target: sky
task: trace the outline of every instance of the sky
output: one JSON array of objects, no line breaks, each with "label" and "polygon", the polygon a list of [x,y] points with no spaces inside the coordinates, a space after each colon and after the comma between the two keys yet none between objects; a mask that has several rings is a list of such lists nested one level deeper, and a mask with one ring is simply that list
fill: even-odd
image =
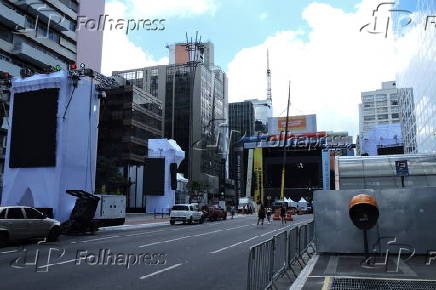
[{"label": "sky", "polygon": [[[392,35],[376,34],[360,29],[366,24],[374,23],[373,11],[381,1],[371,0],[330,0],[320,1],[298,0],[138,0],[106,0],[106,13],[112,19],[164,19],[165,30],[147,31],[142,29],[128,32],[105,29],[104,37],[102,71],[109,76],[113,70],[131,69],[160,64],[168,64],[168,44],[185,41],[185,33],[193,37],[198,30],[203,40],[213,42],[215,46],[215,63],[226,72],[229,80],[229,102],[258,98],[266,98],[266,50],[270,51],[274,116],[285,116],[289,81],[291,81],[291,115],[317,114],[318,131],[347,131],[354,136],[358,134],[359,123],[358,110],[362,91],[371,91],[381,87],[381,82],[394,80],[396,71],[395,42]],[[387,15],[380,11],[379,19]]]}]

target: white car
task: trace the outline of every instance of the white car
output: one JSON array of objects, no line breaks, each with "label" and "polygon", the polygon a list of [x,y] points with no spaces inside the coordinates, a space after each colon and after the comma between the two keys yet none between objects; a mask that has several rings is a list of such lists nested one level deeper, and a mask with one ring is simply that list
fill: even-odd
[{"label": "white car", "polygon": [[60,234],[60,222],[56,220],[48,218],[42,213],[35,209],[30,207],[16,206],[11,206],[9,207],[0,207],[0,247],[5,245],[9,241],[25,240],[35,238],[47,238],[47,240],[51,242],[57,240]]},{"label": "white car", "polygon": [[170,215],[170,225],[174,225],[176,221],[182,221],[185,225],[185,223],[192,224],[193,222],[197,222],[201,225],[204,221],[203,212],[199,211],[197,206],[192,204],[177,204],[172,207]]}]

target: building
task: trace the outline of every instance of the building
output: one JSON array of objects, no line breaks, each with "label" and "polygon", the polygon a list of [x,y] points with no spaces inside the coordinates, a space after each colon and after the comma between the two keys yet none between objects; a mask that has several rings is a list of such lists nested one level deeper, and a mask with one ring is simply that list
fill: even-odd
[{"label": "building", "polygon": [[251,102],[252,102],[255,110],[255,129],[256,133],[265,134],[267,133],[268,127],[268,119],[272,117],[273,113],[272,102],[271,100],[266,100],[250,99],[252,100],[247,100]]},{"label": "building", "polygon": [[[190,57],[187,47],[186,43],[178,43],[168,46],[170,55],[169,56],[169,65],[180,64],[184,64],[189,62],[193,58],[192,54]],[[199,53],[200,61],[207,67],[214,66],[214,44],[210,42],[206,42],[201,44],[201,51],[196,52]]]},{"label": "building", "polygon": [[402,136],[402,127],[400,123],[395,123],[393,124],[388,124],[374,125],[366,134],[362,135],[359,141],[360,143],[360,149],[361,155],[374,156],[383,155],[387,155],[404,154],[404,144]]},{"label": "building", "polygon": [[[222,191],[227,173],[227,143],[228,129],[226,125],[228,117],[227,112],[228,101],[227,90],[227,75],[218,67],[213,65],[213,61],[209,59],[207,66],[203,59],[211,58],[205,54],[200,62],[194,67],[192,63],[177,63],[186,60],[180,54],[176,54],[178,60],[176,64],[155,66],[125,71],[114,71],[112,75],[120,75],[154,96],[163,102],[164,119],[163,128],[165,138],[174,139],[186,153],[185,159],[180,166],[178,171],[191,181],[194,181],[208,185],[208,190],[215,193]],[[209,55],[213,55],[213,48],[212,44],[206,44],[203,51],[209,51]],[[176,48],[180,50],[182,45],[176,43]]]},{"label": "building", "polygon": [[[243,136],[254,136],[255,132],[255,112],[253,102],[248,101],[241,102],[229,103],[229,107],[228,111],[229,115],[229,134],[238,134],[242,137]],[[229,138],[236,139],[230,135]]]},{"label": "building", "polygon": [[[415,118],[415,113],[413,109],[413,102],[414,96],[412,88],[398,88],[396,81],[382,82],[382,88],[374,91],[362,92],[361,98],[362,102],[359,106],[359,127],[360,131],[359,136],[360,141],[365,138],[364,136],[376,125],[397,124],[401,124],[402,130],[402,139],[405,135],[404,144],[405,152],[414,152],[414,148],[416,147],[414,124]],[[360,153],[365,153],[360,150],[359,148]],[[363,142],[359,142],[359,146]]]},{"label": "building", "polygon": [[[284,196],[298,202],[303,197],[308,201],[312,201],[314,190],[334,188],[334,156],[343,155],[352,155],[354,147],[353,138],[347,132],[308,132],[310,133],[288,134],[286,140],[285,181]],[[242,138],[238,144],[236,168],[237,176],[235,183],[236,196],[241,197],[253,197],[255,202],[269,203],[280,198],[283,163],[283,137],[275,134]]]},{"label": "building", "polygon": [[102,37],[103,31],[99,30],[92,31],[84,27],[76,31],[78,15],[87,19],[99,19],[100,15],[104,14],[104,0],[78,2],[74,0],[12,1],[0,0],[0,7],[0,62],[0,71],[5,71],[14,76],[19,76],[21,68],[28,68],[37,73],[45,70],[47,66],[59,66],[65,70],[72,63],[83,62],[99,72],[101,61]]},{"label": "building", "polygon": [[[163,137],[162,126],[163,118],[162,103],[150,94],[135,86],[127,82],[118,88],[111,89],[107,93],[107,98],[102,104],[100,116],[98,152],[99,159],[105,158],[107,162],[114,165],[118,168],[124,177],[132,183],[129,189],[130,193],[127,197],[128,208],[137,208],[141,209],[145,208],[145,204],[137,204],[137,196],[142,194],[142,190],[135,189],[142,184],[144,159],[148,156],[148,139],[159,139]],[[105,182],[96,180],[98,185],[103,185]],[[102,188],[96,188],[98,192]],[[127,188],[119,190],[129,190]],[[135,201],[134,205],[131,201]]]},{"label": "building", "polygon": [[[411,33],[414,43],[418,44],[416,48],[411,51],[399,45],[399,56],[403,62],[407,59],[407,65],[397,69],[397,83],[403,87],[409,87],[413,88],[413,102],[408,101],[406,105],[414,114],[405,128],[404,137],[405,135],[406,152],[417,153],[436,153],[436,85],[434,81],[434,76],[436,72],[436,60],[433,55],[436,55],[436,47],[433,45],[436,40],[436,27],[434,23],[434,15],[436,15],[436,3],[431,0],[422,0],[418,1],[406,0],[401,0],[398,7],[404,7],[414,12],[414,21],[406,27],[396,26],[395,33],[400,37],[408,37]],[[411,142],[407,139],[416,135],[416,142]]]},{"label": "building", "polygon": [[236,152],[234,151],[235,147],[233,145],[237,143],[242,137],[255,135],[255,112],[253,103],[249,101],[230,103],[228,111],[229,117],[229,141],[231,145],[229,152],[229,178],[234,181],[237,177],[236,166]]}]

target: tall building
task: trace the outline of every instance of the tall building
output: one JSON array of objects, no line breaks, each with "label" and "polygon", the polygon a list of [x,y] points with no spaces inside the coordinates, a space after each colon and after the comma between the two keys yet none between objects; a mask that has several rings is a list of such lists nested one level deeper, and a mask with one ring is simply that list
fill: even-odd
[{"label": "tall building", "polygon": [[268,119],[272,117],[273,113],[272,108],[272,102],[271,100],[267,100],[251,99],[252,100],[247,100],[253,103],[253,104],[255,112],[255,130],[256,134],[268,133],[267,132],[268,128]]},{"label": "tall building", "polygon": [[235,181],[237,177],[236,170],[236,152],[232,149],[235,149],[233,145],[237,143],[242,137],[249,137],[255,135],[255,114],[253,102],[248,101],[243,102],[229,103],[229,107],[228,111],[229,117],[229,140],[230,144],[229,161],[229,178]]},{"label": "tall building", "polygon": [[401,123],[401,103],[400,98],[406,94],[411,95],[412,93],[410,89],[397,88],[396,81],[382,82],[382,88],[374,91],[362,92],[361,97],[362,102],[359,106],[359,122],[360,136],[365,135],[374,125],[385,124],[390,124]]},{"label": "tall building", "polygon": [[[416,143],[409,148],[407,152],[426,153],[436,153],[436,84],[433,77],[436,73],[436,48],[434,44],[436,40],[436,27],[434,22],[436,13],[436,2],[432,0],[401,0],[398,7],[403,7],[414,12],[414,18],[412,23],[405,27],[402,25],[396,25],[395,33],[400,37],[408,37],[409,33],[413,34],[413,42],[418,44],[416,49],[411,50],[399,45],[399,52],[402,62],[407,61],[407,66],[398,69],[397,76],[397,83],[403,87],[409,87],[413,88],[413,102],[409,100],[406,106],[415,113],[405,128],[405,138],[416,135]],[[401,19],[398,19],[396,23],[400,23]]]},{"label": "tall building", "polygon": [[66,69],[70,63],[83,62],[99,72],[101,61],[102,38],[103,30],[93,30],[83,27],[79,30],[77,20],[79,15],[85,19],[99,19],[99,15],[104,14],[104,0],[90,1],[84,1],[68,0],[14,1],[0,0],[0,71],[5,71],[14,76],[20,76],[20,68],[28,68],[37,73],[43,71],[48,66],[59,66]]},{"label": "tall building", "polygon": [[206,42],[201,44],[201,48],[198,49],[191,52],[191,56],[186,47],[186,43],[178,43],[168,46],[169,50],[169,65],[180,64],[184,64],[190,61],[194,57],[193,54],[198,52],[200,60],[207,67],[214,66],[214,44],[210,42]]},{"label": "tall building", "polygon": [[[107,98],[102,103],[100,116],[98,149],[99,165],[110,164],[120,169],[123,176],[133,184],[128,188],[117,188],[121,191],[128,191],[127,198],[127,208],[130,210],[146,208],[142,187],[143,181],[144,161],[148,154],[148,139],[159,139],[163,137],[162,127],[163,119],[162,102],[155,97],[139,88],[129,82],[121,81],[119,88],[113,88],[107,92]],[[104,184],[107,190],[115,190],[105,183],[108,178],[104,180],[98,180],[99,174],[97,174],[97,191],[101,191]]]},{"label": "tall building", "polygon": [[[119,75],[131,81],[136,85],[159,99],[163,102],[164,118],[164,137],[175,140],[187,154],[178,171],[190,180],[209,185],[208,191],[216,193],[221,190],[226,176],[227,135],[228,136],[226,125],[228,117],[227,112],[228,100],[227,75],[218,67],[213,65],[213,58],[207,62],[203,60],[209,58],[205,52],[209,51],[209,55],[213,55],[213,45],[206,43],[202,62],[194,69],[189,62],[183,64],[183,51],[180,51],[175,64],[149,67],[125,71],[114,71],[112,75]],[[181,44],[175,48],[182,49]]]}]

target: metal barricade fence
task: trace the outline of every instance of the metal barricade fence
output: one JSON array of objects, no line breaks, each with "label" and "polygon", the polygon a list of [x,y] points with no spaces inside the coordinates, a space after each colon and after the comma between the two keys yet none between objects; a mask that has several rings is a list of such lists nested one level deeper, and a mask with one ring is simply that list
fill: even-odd
[{"label": "metal barricade fence", "polygon": [[298,229],[298,249],[300,257],[302,255],[303,255],[307,247],[307,225],[300,225]]},{"label": "metal barricade fence", "polygon": [[279,276],[285,272],[287,268],[287,240],[288,236],[286,231],[282,232],[283,233],[278,234],[273,237],[274,245],[274,259],[273,276],[273,280],[278,276]]},{"label": "metal barricade fence", "polygon": [[288,240],[288,263],[289,267],[298,259],[299,253],[299,244],[298,229],[299,228],[295,227],[289,231]]},{"label": "metal barricade fence", "polygon": [[308,245],[309,243],[310,245],[313,241],[314,243],[314,223],[313,221],[307,224]]},{"label": "metal barricade fence", "polygon": [[264,289],[268,287],[271,287],[272,283],[274,260],[274,239],[269,240],[250,248],[249,260],[248,267],[248,273],[247,290],[257,290]]},{"label": "metal barricade fence", "polygon": [[291,266],[296,262],[302,267],[300,259],[313,241],[314,233],[314,228],[313,221],[307,224],[292,228],[289,232],[285,231],[276,235],[271,239],[254,246],[250,248],[248,270],[247,290],[263,290],[275,287],[274,281],[283,275],[289,276],[288,270],[296,274]]}]

